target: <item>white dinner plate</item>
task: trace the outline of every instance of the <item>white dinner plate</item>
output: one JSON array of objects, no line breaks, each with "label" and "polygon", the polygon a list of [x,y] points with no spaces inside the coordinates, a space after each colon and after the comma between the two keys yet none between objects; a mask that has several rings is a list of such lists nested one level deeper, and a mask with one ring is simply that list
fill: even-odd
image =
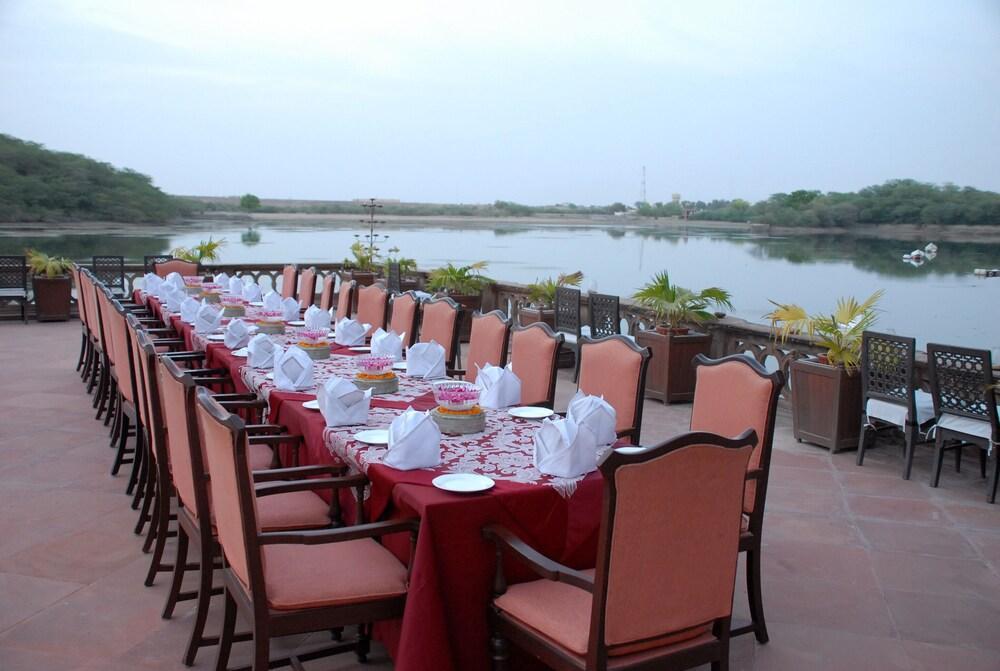
[{"label": "white dinner plate", "polygon": [[249,302],[248,305],[254,307],[263,307],[263,302],[261,301],[257,301],[255,302]]},{"label": "white dinner plate", "polygon": [[225,334],[212,334],[207,336],[207,341],[218,342],[224,341],[225,337]]},{"label": "white dinner plate", "polygon": [[621,454],[629,455],[643,452],[647,449],[645,447],[637,446],[622,446],[624,447],[615,448],[615,451]]},{"label": "white dinner plate", "polygon": [[265,379],[269,380],[273,380],[274,378],[274,373],[272,372],[270,373],[268,373],[265,377]]},{"label": "white dinner plate", "polygon": [[287,325],[295,327],[305,326],[305,321],[303,320],[295,320],[293,321],[289,321]]},{"label": "white dinner plate", "polygon": [[372,347],[368,346],[353,346],[349,348],[351,351],[360,352],[370,352]]},{"label": "white dinner plate", "polygon": [[353,438],[358,441],[373,445],[388,445],[388,429],[372,429],[370,430],[364,430],[354,434]]},{"label": "white dinner plate", "polygon": [[318,400],[311,400],[303,403],[303,408],[313,410],[320,410]]},{"label": "white dinner plate", "polygon": [[432,484],[436,487],[443,490],[459,493],[471,493],[485,491],[490,489],[495,486],[495,482],[490,478],[482,475],[470,473],[451,473],[436,477],[432,480]]},{"label": "white dinner plate", "polygon": [[404,361],[400,362],[397,362],[392,365],[392,370],[402,371],[406,372],[407,368],[407,363]]},{"label": "white dinner plate", "polygon": [[522,406],[513,408],[508,411],[511,416],[526,419],[543,419],[553,415],[554,411],[548,408],[532,406]]},{"label": "white dinner plate", "polygon": [[232,350],[232,354],[237,357],[248,357],[248,347],[243,347],[235,350]]}]

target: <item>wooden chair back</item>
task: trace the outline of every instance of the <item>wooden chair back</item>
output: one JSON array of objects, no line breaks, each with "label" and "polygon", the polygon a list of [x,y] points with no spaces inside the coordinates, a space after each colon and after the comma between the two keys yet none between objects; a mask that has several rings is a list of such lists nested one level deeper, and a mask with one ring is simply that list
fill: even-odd
[{"label": "wooden chair back", "polygon": [[621,333],[620,318],[619,297],[615,295],[588,293],[590,337],[599,338]]},{"label": "wooden chair back", "polygon": [[199,274],[199,263],[174,258],[166,261],[153,263],[153,272],[158,276],[165,279],[171,272],[176,272],[183,277],[187,277],[194,276]]},{"label": "wooden chair back", "polygon": [[489,364],[502,367],[506,365],[510,336],[511,320],[501,310],[494,310],[484,314],[477,311],[472,317],[469,345],[466,358],[464,380],[474,383],[479,369]]},{"label": "wooden chair back", "polygon": [[580,290],[570,287],[556,287],[554,324],[556,331],[570,334],[577,337],[580,335],[581,320],[580,315],[580,304],[581,294]]},{"label": "wooden chair back", "polygon": [[333,298],[336,281],[336,273],[331,272],[324,276],[320,299],[319,307],[323,310],[329,311],[333,306]]},{"label": "wooden chair back", "polygon": [[296,293],[298,277],[298,271],[297,266],[288,263],[283,269],[281,279],[282,281],[280,289],[280,294],[282,298],[296,297]]},{"label": "wooden chair back", "polygon": [[4,290],[9,290],[13,296],[13,291],[18,291],[17,295],[27,291],[28,281],[27,265],[25,256],[9,255],[2,255],[0,258],[0,299],[6,295]]},{"label": "wooden chair back", "polygon": [[389,329],[401,336],[405,334],[403,344],[406,348],[416,342],[418,327],[420,301],[413,290],[401,293],[392,295],[390,302],[391,317],[389,323]]},{"label": "wooden chair back", "polygon": [[357,289],[357,282],[354,280],[345,280],[341,279],[334,319],[335,323],[346,317],[350,317],[352,310],[352,306]]},{"label": "wooden chair back", "polygon": [[944,413],[987,422],[991,425],[994,440],[1000,439],[1000,429],[995,392],[992,385],[996,384],[993,374],[991,352],[987,350],[949,346],[930,343],[927,347],[931,391],[935,414],[939,420]]},{"label": "wooden chair back", "polygon": [[387,276],[387,290],[392,294],[401,293],[401,274],[399,262],[389,262]]},{"label": "wooden chair back", "polygon": [[864,413],[867,401],[873,399],[886,401],[907,407],[909,414],[909,421],[916,421],[917,414],[915,396],[915,354],[916,350],[915,339],[901,336],[870,331],[863,331],[860,368],[862,391],[862,413]]},{"label": "wooden chair back", "polygon": [[430,299],[423,302],[419,341],[424,342],[435,341],[445,349],[445,361],[447,367],[454,368],[458,357],[459,335],[463,311],[460,305],[451,298],[442,296]]},{"label": "wooden chair back", "polygon": [[371,325],[366,335],[369,335],[376,330],[385,327],[388,305],[388,293],[384,286],[376,283],[369,286],[361,287],[357,290],[358,297],[357,302],[358,307],[355,319],[363,324],[367,323]]},{"label": "wooden chair back", "polygon": [[113,294],[122,295],[125,291],[124,256],[92,256],[92,269],[96,278],[104,284]]},{"label": "wooden chair back", "polygon": [[535,322],[526,326],[516,325],[511,328],[511,356],[512,369],[521,381],[521,404],[552,408],[554,403],[559,351],[564,339],[563,334],[556,334],[545,322]]},{"label": "wooden chair back", "polygon": [[144,255],[143,260],[144,274],[152,272],[155,273],[155,265],[159,263],[164,263],[171,260],[173,257],[169,255]]},{"label": "wooden chair back", "polygon": [[298,297],[300,308],[305,309],[314,304],[317,272],[315,267],[310,267],[300,272],[299,279]]},{"label": "wooden chair back", "polygon": [[643,401],[646,374],[651,354],[648,348],[638,346],[633,340],[621,335],[612,335],[598,340],[583,336],[580,340],[579,355],[577,359],[577,376],[579,389],[586,394],[601,396],[615,409],[617,417],[616,428],[619,437],[629,437],[635,445],[640,443]]}]

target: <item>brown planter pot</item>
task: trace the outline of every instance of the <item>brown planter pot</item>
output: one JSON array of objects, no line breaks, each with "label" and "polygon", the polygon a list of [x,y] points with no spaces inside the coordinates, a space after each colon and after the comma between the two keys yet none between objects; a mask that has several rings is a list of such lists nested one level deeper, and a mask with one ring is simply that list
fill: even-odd
[{"label": "brown planter pot", "polygon": [[341,279],[349,281],[352,280],[356,281],[358,286],[370,286],[375,283],[377,276],[376,272],[364,271],[351,270],[347,271],[340,271]]},{"label": "brown planter pot", "polygon": [[861,377],[856,374],[851,375],[842,367],[822,363],[815,359],[800,359],[790,363],[790,382],[792,393],[793,430],[795,439],[828,448],[834,453],[846,449],[857,449],[861,418]]},{"label": "brown planter pot", "polygon": [[464,312],[460,329],[460,342],[464,343],[468,343],[470,338],[472,315],[475,311],[480,309],[482,304],[482,294],[471,295],[453,294],[447,294],[440,292],[434,296],[447,296],[456,302],[463,308]]},{"label": "brown planter pot", "polygon": [[70,311],[72,282],[70,276],[63,276],[51,278],[36,276],[32,278],[35,302],[36,316],[38,321],[67,321],[70,317]]},{"label": "brown planter pot", "polygon": [[555,330],[555,310],[551,308],[521,307],[519,311],[519,323],[523,326],[538,322],[543,322]]},{"label": "brown planter pot", "polygon": [[695,381],[695,370],[692,361],[697,354],[709,354],[712,336],[703,333],[691,332],[683,334],[638,330],[636,334],[637,344],[651,348],[651,356],[646,381],[646,396],[667,403],[692,401],[694,397]]}]

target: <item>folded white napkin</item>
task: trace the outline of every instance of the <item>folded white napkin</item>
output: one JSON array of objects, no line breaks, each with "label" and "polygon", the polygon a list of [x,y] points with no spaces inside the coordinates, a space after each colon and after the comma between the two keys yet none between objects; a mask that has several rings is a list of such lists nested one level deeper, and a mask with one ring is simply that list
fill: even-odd
[{"label": "folded white napkin", "polygon": [[363,345],[365,341],[365,337],[371,325],[369,324],[362,324],[355,320],[345,317],[336,323],[335,334],[335,342],[340,345],[345,346],[356,346]]},{"label": "folded white napkin", "polygon": [[303,319],[305,323],[305,327],[310,330],[324,330],[329,331],[331,324],[331,316],[329,310],[323,310],[313,304],[306,309]]},{"label": "folded white napkin", "polygon": [[283,348],[275,343],[267,334],[258,334],[250,339],[247,346],[248,352],[248,365],[254,368],[262,368],[264,369],[273,368],[276,357],[283,353]]},{"label": "folded white napkin", "polygon": [[371,350],[373,355],[382,356],[391,356],[396,361],[402,361],[402,354],[403,340],[406,334],[398,335],[393,330],[387,331],[379,327],[371,336]]},{"label": "folded white napkin", "polygon": [[582,476],[597,469],[598,443],[590,429],[567,418],[553,421],[549,419],[544,420],[534,436],[534,464],[541,473],[557,477],[570,478]]},{"label": "folded white napkin", "polygon": [[163,289],[162,299],[165,303],[168,312],[172,313],[176,313],[180,312],[180,308],[183,301],[188,297],[185,291],[177,289],[171,285],[164,284]]},{"label": "folded white napkin", "polygon": [[275,358],[274,371],[274,383],[278,389],[289,391],[303,390],[312,387],[314,383],[313,376],[313,361],[308,354],[298,347],[290,347]]},{"label": "folded white napkin", "polygon": [[188,296],[180,303],[180,312],[182,321],[189,324],[193,324],[195,321],[196,315],[202,304],[195,298]]},{"label": "folded white napkin", "polygon": [[445,356],[444,347],[432,340],[426,343],[417,343],[407,349],[407,375],[427,379],[434,379],[446,377]]},{"label": "folded white napkin", "polygon": [[243,298],[249,302],[257,302],[261,301],[261,288],[255,283],[252,282],[246,285],[245,285],[242,291]]},{"label": "folded white napkin", "polygon": [[243,290],[243,282],[241,278],[237,277],[231,277],[228,282],[228,289],[230,294],[236,296],[242,296]]},{"label": "folded white napkin", "polygon": [[165,283],[177,289],[184,290],[185,286],[183,278],[179,273],[175,271],[168,274],[165,279]]},{"label": "folded white napkin", "polygon": [[146,273],[143,278],[143,289],[146,294],[156,294],[158,289],[163,283],[163,279],[154,273]]},{"label": "folded white napkin", "polygon": [[441,460],[440,453],[441,431],[428,412],[419,412],[409,408],[393,420],[388,431],[388,451],[382,462],[387,465],[402,470],[433,467],[439,465]]},{"label": "folded white napkin", "polygon": [[263,309],[271,311],[281,310],[281,296],[274,291],[270,291],[263,296]]},{"label": "folded white napkin", "polygon": [[199,334],[207,334],[212,332],[220,327],[222,319],[222,309],[210,303],[204,301],[197,311],[194,323],[195,327],[195,332]]},{"label": "folded white napkin", "polygon": [[280,309],[283,311],[283,319],[286,321],[298,320],[300,312],[299,307],[299,303],[293,298],[289,297],[282,300]]},{"label": "folded white napkin", "polygon": [[479,404],[485,408],[498,409],[518,405],[521,398],[521,380],[513,373],[511,363],[502,368],[488,364],[484,367],[479,369],[475,383],[481,391]]},{"label": "folded white napkin", "polygon": [[338,426],[363,424],[367,421],[372,393],[370,388],[364,391],[359,390],[356,385],[345,379],[333,375],[317,388],[317,399],[320,411],[329,427]]},{"label": "folded white napkin", "polygon": [[213,278],[213,282],[222,286],[228,286],[229,280],[230,278],[226,272],[220,272],[222,273],[215,274]]},{"label": "folded white napkin", "polygon": [[161,279],[159,283],[156,287],[151,293],[155,295],[163,302],[166,298],[167,294],[175,289],[172,285]]},{"label": "folded white napkin", "polygon": [[250,330],[248,324],[240,319],[233,319],[226,327],[224,333],[224,345],[231,350],[247,346],[250,339]]},{"label": "folded white napkin", "polygon": [[594,436],[597,444],[602,446],[611,444],[617,440],[616,423],[616,410],[601,397],[587,395],[578,390],[570,402],[566,416],[578,424],[586,426]]}]

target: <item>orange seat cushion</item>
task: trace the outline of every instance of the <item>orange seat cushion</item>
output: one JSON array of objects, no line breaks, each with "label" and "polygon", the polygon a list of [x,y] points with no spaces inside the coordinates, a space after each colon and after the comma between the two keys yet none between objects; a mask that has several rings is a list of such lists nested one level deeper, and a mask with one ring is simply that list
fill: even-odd
[{"label": "orange seat cushion", "polygon": [[294,610],[346,604],[402,595],[406,593],[407,569],[383,546],[370,538],[315,545],[266,545],[261,547],[264,571],[264,579],[269,607],[278,610]]},{"label": "orange seat cushion", "polygon": [[260,470],[264,470],[272,468],[274,458],[274,454],[272,450],[268,445],[262,444],[248,444],[247,457],[251,471]]},{"label": "orange seat cushion", "polygon": [[[593,597],[591,593],[565,583],[544,579],[509,586],[506,592],[494,601],[495,606],[528,628],[571,652],[581,656],[586,656],[588,647]],[[636,642],[608,647],[608,654],[612,656],[632,654],[656,647],[663,647],[684,642],[704,634],[711,626],[705,625],[646,641]],[[593,576],[593,570],[584,572]]]},{"label": "orange seat cushion", "polygon": [[272,531],[307,528],[320,528],[330,526],[329,505],[318,495],[311,491],[298,491],[257,497],[257,510],[259,523],[263,531]]}]

